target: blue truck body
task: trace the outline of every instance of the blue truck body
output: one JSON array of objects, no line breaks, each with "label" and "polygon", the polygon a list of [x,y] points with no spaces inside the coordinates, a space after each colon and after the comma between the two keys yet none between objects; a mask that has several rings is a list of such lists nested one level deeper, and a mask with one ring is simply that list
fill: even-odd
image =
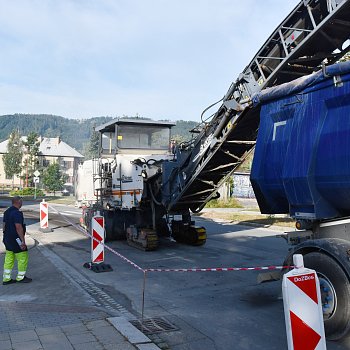
[{"label": "blue truck body", "polygon": [[260,123],[251,175],[251,182],[262,213],[270,214],[287,213],[297,219],[318,220],[350,216],[350,61],[335,64],[313,74],[279,86],[264,90],[253,97],[255,108],[260,108]]}]

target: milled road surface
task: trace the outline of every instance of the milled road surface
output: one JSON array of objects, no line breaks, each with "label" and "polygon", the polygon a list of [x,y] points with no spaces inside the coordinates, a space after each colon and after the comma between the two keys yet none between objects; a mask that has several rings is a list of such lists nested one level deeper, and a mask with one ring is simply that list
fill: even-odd
[{"label": "milled road surface", "polygon": [[[267,349],[287,349],[280,281],[260,285],[256,284],[257,272],[247,271],[223,272],[148,273],[146,278],[144,318],[163,317],[175,326],[177,330],[151,335],[160,347],[178,350],[193,349],[217,349],[224,350]],[[114,249],[143,268],[246,267],[281,265],[289,248],[283,239],[274,237],[281,232],[259,229],[198,219],[196,223],[206,227],[208,236],[206,246],[194,247],[179,244],[163,239],[159,250],[152,252],[143,252],[129,246],[123,241],[107,243]],[[82,288],[82,295],[87,298],[92,297],[94,301],[109,310],[123,313],[130,319],[139,319],[142,309],[143,273],[106,250],[106,262],[112,265],[114,272],[96,274],[81,267],[84,263],[90,261],[90,240],[55,215],[51,215],[50,226],[56,227],[52,233],[32,235],[66,264],[61,273],[71,273],[74,277],[76,270],[82,278],[78,281]],[[78,222],[78,209],[61,206],[54,206],[73,223]],[[341,350],[350,349],[350,340],[346,339],[341,342],[328,342],[328,350]]]}]

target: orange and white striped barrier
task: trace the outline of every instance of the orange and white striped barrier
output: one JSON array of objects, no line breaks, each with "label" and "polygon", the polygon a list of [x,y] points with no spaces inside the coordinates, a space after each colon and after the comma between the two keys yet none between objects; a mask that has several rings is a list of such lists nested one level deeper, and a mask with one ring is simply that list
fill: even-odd
[{"label": "orange and white striped barrier", "polygon": [[46,203],[44,198],[40,204],[40,228],[43,229],[48,229],[48,203]]},{"label": "orange and white striped barrier", "polygon": [[91,228],[91,233],[93,238],[91,241],[91,249],[92,263],[94,264],[99,263],[103,263],[104,261],[104,226],[104,217],[100,215],[98,214],[92,217]]},{"label": "orange and white striped barrier", "polygon": [[105,236],[105,229],[104,225],[105,225],[104,217],[98,212],[91,218],[91,234],[87,234],[91,237],[91,263],[85,263],[83,266],[97,273],[102,272],[106,272],[113,271],[112,267],[108,264],[105,264],[104,261],[105,256],[104,254],[105,242],[104,244]]},{"label": "orange and white striped barrier", "polygon": [[293,255],[294,269],[284,275],[282,287],[287,336],[288,346],[288,350],[326,350],[326,343],[323,319],[322,304],[319,282],[318,277],[315,271],[304,267],[303,256],[300,254]]}]

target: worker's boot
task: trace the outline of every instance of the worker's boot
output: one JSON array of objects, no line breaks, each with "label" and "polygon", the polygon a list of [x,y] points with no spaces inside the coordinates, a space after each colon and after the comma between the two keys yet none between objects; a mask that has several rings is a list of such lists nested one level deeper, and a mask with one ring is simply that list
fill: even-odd
[{"label": "worker's boot", "polygon": [[20,280],[17,280],[18,283],[28,283],[32,282],[32,279],[25,276]]},{"label": "worker's boot", "polygon": [[11,284],[16,283],[16,280],[11,279],[7,281],[3,281],[2,285],[3,283],[3,285],[7,285]]}]

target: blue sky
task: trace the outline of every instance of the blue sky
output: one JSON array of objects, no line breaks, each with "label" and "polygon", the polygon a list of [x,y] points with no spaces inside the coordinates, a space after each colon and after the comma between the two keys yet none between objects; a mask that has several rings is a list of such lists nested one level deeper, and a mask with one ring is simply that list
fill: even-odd
[{"label": "blue sky", "polygon": [[233,81],[249,62],[271,33],[296,5],[299,0],[179,0],[175,1],[157,0],[0,0],[0,115],[16,113],[42,113],[59,115],[70,118],[88,118],[98,116],[138,115],[154,119],[187,120],[199,121],[202,110],[223,96]]}]

